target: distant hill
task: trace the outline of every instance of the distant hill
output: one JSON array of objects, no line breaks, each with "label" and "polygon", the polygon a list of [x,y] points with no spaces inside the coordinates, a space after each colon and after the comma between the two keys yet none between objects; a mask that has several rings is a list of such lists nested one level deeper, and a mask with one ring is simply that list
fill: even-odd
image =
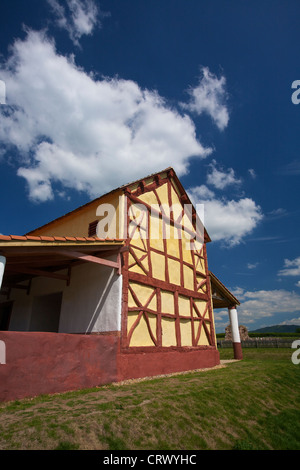
[{"label": "distant hill", "polygon": [[300,326],[300,325],[275,325],[267,327],[266,327],[254,330],[248,333],[295,333],[298,328],[299,330]]}]

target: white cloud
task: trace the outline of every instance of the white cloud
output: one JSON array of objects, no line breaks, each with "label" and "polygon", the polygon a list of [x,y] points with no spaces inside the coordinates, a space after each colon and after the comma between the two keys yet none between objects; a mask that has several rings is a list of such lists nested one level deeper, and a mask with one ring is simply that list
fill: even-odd
[{"label": "white cloud", "polygon": [[99,10],[94,1],[95,0],[65,0],[66,9],[58,0],[47,0],[53,11],[56,17],[57,25],[68,32],[70,38],[74,44],[79,45],[79,39],[84,35],[90,35],[98,24],[100,26],[99,17]]},{"label": "white cloud", "polygon": [[198,86],[189,89],[188,92],[190,96],[190,100],[188,104],[183,103],[182,106],[186,109],[200,115],[204,113],[208,114],[212,119],[220,130],[223,130],[227,127],[229,119],[229,113],[226,105],[227,93],[225,88],[226,80],[224,76],[218,79],[215,75],[211,73],[207,67],[203,67],[201,70],[202,74]]},{"label": "white cloud", "polygon": [[300,295],[292,291],[289,291],[282,289],[266,291],[268,290],[253,291],[253,292],[248,291],[244,292],[242,298],[240,296],[239,300],[242,300],[241,305],[239,307],[239,314],[242,321],[250,323],[258,319],[272,316],[278,313],[286,313],[288,314],[300,311]]},{"label": "white cloud", "polygon": [[297,317],[295,318],[281,322],[280,325],[300,325],[300,317]]},{"label": "white cloud", "polygon": [[[284,261],[284,268],[282,269],[278,272],[278,276],[299,276],[300,278],[300,256],[292,260],[286,259]],[[300,287],[300,280],[295,283],[296,287]]]},{"label": "white cloud", "polygon": [[172,165],[179,176],[188,172],[189,157],[205,158],[213,150],[203,146],[196,137],[195,125],[189,116],[180,114],[176,109],[170,107],[156,92],[142,89],[134,81],[108,78],[97,80],[76,65],[73,56],[65,57],[56,52],[55,43],[42,33],[29,31],[24,41],[16,40],[11,49],[11,56],[0,69],[0,74],[5,81],[7,89],[7,110],[1,116],[0,140],[7,145],[15,145],[24,158],[17,173],[27,180],[31,198],[43,201],[54,197],[54,190],[61,191],[61,187],[55,189],[55,183],[70,188],[86,191],[90,196],[95,197],[126,182]]},{"label": "white cloud", "polygon": [[224,198],[219,199],[215,197],[214,193],[210,191],[205,194],[204,185],[200,187],[195,187],[189,188],[188,192],[194,205],[199,204],[204,204],[204,224],[210,236],[213,241],[220,241],[229,246],[234,246],[242,242],[245,236],[252,232],[253,230],[262,219],[263,216],[260,207],[250,198],[242,198],[238,200],[228,200]]},{"label": "white cloud", "polygon": [[284,262],[284,267],[283,269],[279,271],[278,275],[281,276],[300,276],[300,257],[298,257],[293,260],[285,259]]},{"label": "white cloud", "polygon": [[200,203],[202,202],[200,201],[213,199],[215,197],[215,193],[209,189],[206,185],[202,185],[194,187],[193,187],[189,189],[189,193],[194,203]]},{"label": "white cloud", "polygon": [[259,262],[255,262],[257,263],[248,263],[247,265],[248,269],[255,269],[259,264]]},{"label": "white cloud", "polygon": [[249,169],[248,170],[248,171],[250,175],[253,179],[255,179],[257,175],[256,174],[255,170],[251,168]]},{"label": "white cloud", "polygon": [[[239,324],[243,324],[250,328],[250,325],[258,320],[265,318],[269,318],[277,314],[289,314],[300,311],[300,295],[292,291],[288,291],[283,289],[275,290],[269,290],[247,291],[239,287],[230,291],[237,297],[241,304],[238,308]],[[217,312],[216,321],[224,321],[224,315],[226,317],[226,311],[222,310],[221,312]],[[292,320],[287,320],[281,324],[297,324],[297,318]],[[218,328],[222,327],[222,324],[217,324]],[[227,320],[226,326],[230,321],[226,319]]]},{"label": "white cloud", "polygon": [[236,185],[241,183],[240,179],[236,178],[234,170],[230,168],[226,171],[227,170],[220,169],[220,170],[216,168],[216,162],[214,159],[210,165],[209,164],[210,170],[210,171],[207,176],[207,183],[214,186],[215,188],[219,189],[223,189],[228,186],[231,185],[235,184]]}]

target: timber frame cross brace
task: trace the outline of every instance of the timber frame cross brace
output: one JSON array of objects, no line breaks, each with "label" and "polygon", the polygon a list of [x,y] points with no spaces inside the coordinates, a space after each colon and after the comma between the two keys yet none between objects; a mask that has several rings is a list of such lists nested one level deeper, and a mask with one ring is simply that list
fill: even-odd
[{"label": "timber frame cross brace", "polygon": [[[111,267],[117,270],[118,275],[121,275],[122,264],[121,253],[128,250],[128,247],[123,247],[117,251],[117,261],[113,261],[102,258],[84,253],[76,251],[62,250],[59,249],[51,252],[54,254],[66,257],[78,261],[73,264],[68,265],[68,272],[65,274],[61,274],[54,271],[49,271],[44,269],[32,267],[25,265],[11,266],[7,265],[6,269],[11,272],[36,276],[47,277],[66,281],[68,287],[70,284],[72,267],[78,263],[85,262],[91,262],[93,263]],[[28,294],[30,290],[31,281],[28,286],[18,285],[13,286],[16,288],[26,289]]]},{"label": "timber frame cross brace", "polygon": [[70,258],[79,260],[80,261],[86,261],[111,267],[117,269],[119,276],[121,273],[121,253],[122,249],[118,251],[117,256],[117,260],[116,262],[95,256],[75,251],[63,250],[58,250],[57,249],[56,254],[62,255]]}]

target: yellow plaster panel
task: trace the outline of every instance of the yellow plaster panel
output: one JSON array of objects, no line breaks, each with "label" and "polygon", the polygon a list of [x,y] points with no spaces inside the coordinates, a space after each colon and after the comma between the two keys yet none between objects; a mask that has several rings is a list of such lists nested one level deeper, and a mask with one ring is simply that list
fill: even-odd
[{"label": "yellow plaster panel", "polygon": [[148,306],[146,307],[149,308],[150,310],[157,311],[157,300],[155,294],[154,296],[151,300]]},{"label": "yellow plaster panel", "polygon": [[181,192],[180,194],[180,190],[179,190],[175,181],[174,178],[171,178],[172,183],[175,189],[175,192],[178,199],[179,201],[180,196]]},{"label": "yellow plaster panel", "polygon": [[157,194],[162,205],[163,204],[168,205],[168,191],[167,187],[168,187],[167,183],[166,183],[156,188],[156,190]]},{"label": "yellow plaster panel", "polygon": [[113,192],[113,194],[108,194],[57,219],[44,226],[36,229],[31,232],[32,235],[66,236],[77,236],[88,237],[88,224],[100,218],[96,214],[97,208],[102,204],[110,204],[115,211],[116,217],[116,234],[115,238],[122,238],[123,234],[121,228],[119,231],[119,221],[123,220],[122,216],[124,196],[122,190]]},{"label": "yellow plaster panel", "polygon": [[169,280],[172,284],[180,285],[180,262],[172,259],[168,259]]},{"label": "yellow plaster panel", "polygon": [[166,347],[171,346],[175,346],[177,345],[175,328],[175,320],[168,318],[164,318],[163,316],[161,320],[162,332],[162,346]]},{"label": "yellow plaster panel", "polygon": [[[207,301],[198,299],[194,299],[194,302],[198,310],[201,315],[201,317],[204,313],[207,303]],[[195,310],[196,309],[192,309],[194,310],[194,316],[198,316]]]},{"label": "yellow plaster panel", "polygon": [[[130,285],[132,289],[133,290],[142,306],[145,306],[150,297],[153,292],[154,288],[151,287],[146,285],[130,282]],[[153,298],[150,303],[154,306],[152,302]],[[156,309],[156,305],[153,309],[154,310]],[[155,295],[154,298],[154,301],[156,304],[155,299]],[[149,306],[149,308],[153,308],[151,307]]]},{"label": "yellow plaster panel", "polygon": [[164,256],[152,251],[151,253],[152,269],[152,274],[154,278],[161,280],[165,280],[165,258]]},{"label": "yellow plaster panel", "polygon": [[174,314],[174,294],[171,292],[165,291],[161,291],[161,308],[163,313],[169,313]]},{"label": "yellow plaster panel", "polygon": [[[177,194],[174,190],[172,186],[171,189],[171,195],[173,212],[174,216],[173,216],[176,221],[180,215],[181,217],[183,211],[183,207]],[[180,218],[179,220],[181,220]]]},{"label": "yellow plaster panel", "polygon": [[130,252],[129,254],[129,265],[133,264],[131,263],[135,263],[137,264],[135,264],[129,268],[129,271],[134,272],[145,275],[145,272],[136,262],[136,261],[131,254]]},{"label": "yellow plaster panel", "polygon": [[203,318],[209,320],[209,310],[207,307],[207,309],[203,317],[205,317]]},{"label": "yellow plaster panel", "polygon": [[164,251],[163,233],[162,226],[162,219],[153,216],[151,217],[150,218],[150,231],[149,229],[150,245],[151,247],[161,251]]},{"label": "yellow plaster panel", "polygon": [[183,265],[184,277],[184,287],[191,290],[194,290],[194,273],[193,269],[185,265]]},{"label": "yellow plaster panel", "polygon": [[[144,315],[143,314],[131,337],[130,346],[154,346],[154,342],[152,341]],[[156,332],[156,316],[148,314],[148,317],[152,333],[155,338]],[[129,312],[128,317],[128,332],[131,326],[137,318],[137,314],[134,312]]]},{"label": "yellow plaster panel", "polygon": [[190,307],[190,299],[187,297],[181,295],[180,294],[178,298],[179,310],[179,315],[185,316],[189,316],[189,318],[191,314]]},{"label": "yellow plaster panel", "polygon": [[[213,335],[213,339],[215,344],[217,344],[216,334],[215,325],[215,321],[214,312],[212,309],[212,326],[214,334]],[[212,306],[212,302],[211,300],[211,304]]]},{"label": "yellow plaster panel", "polygon": [[138,226],[147,233],[148,228],[148,210],[143,204],[133,203],[132,203],[129,209],[129,216],[130,220],[129,224],[129,233],[131,233],[133,229],[134,229],[136,225]]},{"label": "yellow plaster panel", "polygon": [[197,256],[195,256],[196,270],[198,272],[205,274],[206,272],[205,265],[205,260]]},{"label": "yellow plaster panel", "polygon": [[[202,325],[200,337],[198,343],[198,345],[206,345],[204,346],[209,345],[209,341],[208,339],[204,328],[203,325]],[[209,326],[208,327],[209,329]]]},{"label": "yellow plaster panel", "polygon": [[[206,294],[207,292],[207,287],[206,283],[202,285],[198,290],[201,294],[202,293]],[[201,277],[197,277],[197,284],[199,284],[205,280]]]},{"label": "yellow plaster panel", "polygon": [[180,319],[180,323],[181,341],[181,346],[192,346],[192,337],[191,322],[190,320]]},{"label": "yellow plaster panel", "polygon": [[154,192],[152,191],[148,191],[138,196],[139,200],[140,200],[145,203],[151,206],[153,204],[158,204],[158,202]]},{"label": "yellow plaster panel", "polygon": [[191,251],[189,248],[190,244],[188,243],[184,240],[182,240],[182,252],[183,260],[188,263],[191,264],[193,264],[192,255]]},{"label": "yellow plaster panel", "polygon": [[[171,232],[171,235],[172,238],[167,239],[167,253],[176,257],[179,258],[179,240],[173,237],[172,236],[173,235]],[[172,231],[172,226],[171,229]]]},{"label": "yellow plaster panel", "polygon": [[[184,210],[184,214],[182,219],[182,223],[184,227],[195,234],[196,234],[196,232],[193,226],[192,220],[191,209],[191,205],[187,204],[183,206]],[[192,238],[192,236],[190,233],[190,237]]]},{"label": "yellow plaster panel", "polygon": [[195,237],[194,244],[194,249],[200,254],[202,254],[203,242],[204,241],[199,240],[196,238]]},{"label": "yellow plaster panel", "polygon": [[131,307],[137,307],[137,305],[129,289],[128,291],[128,305],[129,309]]},{"label": "yellow plaster panel", "polygon": [[130,251],[129,256],[129,265],[136,261],[137,258],[138,259],[140,264],[148,271],[149,267],[148,260],[148,255],[146,251],[143,251],[134,247],[133,245],[132,247],[131,245],[133,254]]},{"label": "yellow plaster panel", "polygon": [[130,311],[132,312],[128,312],[127,323],[127,332],[129,332],[139,313],[138,311]]},{"label": "yellow plaster panel", "polygon": [[130,245],[134,247],[138,247],[139,248],[145,252],[147,250],[147,246],[146,241],[143,237],[140,236],[140,233],[136,233],[138,234],[130,241]]}]

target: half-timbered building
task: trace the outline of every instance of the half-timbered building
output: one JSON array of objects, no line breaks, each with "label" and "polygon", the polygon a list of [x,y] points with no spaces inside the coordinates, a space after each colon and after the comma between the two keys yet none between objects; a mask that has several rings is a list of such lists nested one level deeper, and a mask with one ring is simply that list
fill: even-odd
[{"label": "half-timbered building", "polygon": [[[93,386],[111,382],[209,367],[219,364],[214,321],[214,308],[228,308],[232,319],[237,322],[236,308],[238,301],[208,268],[206,244],[211,241],[202,221],[173,169],[169,168],[116,189],[61,217],[22,236],[4,235],[0,236],[0,364],[0,399],[5,400],[45,393],[51,393]],[[236,357],[242,357],[237,335],[234,340]]]}]

